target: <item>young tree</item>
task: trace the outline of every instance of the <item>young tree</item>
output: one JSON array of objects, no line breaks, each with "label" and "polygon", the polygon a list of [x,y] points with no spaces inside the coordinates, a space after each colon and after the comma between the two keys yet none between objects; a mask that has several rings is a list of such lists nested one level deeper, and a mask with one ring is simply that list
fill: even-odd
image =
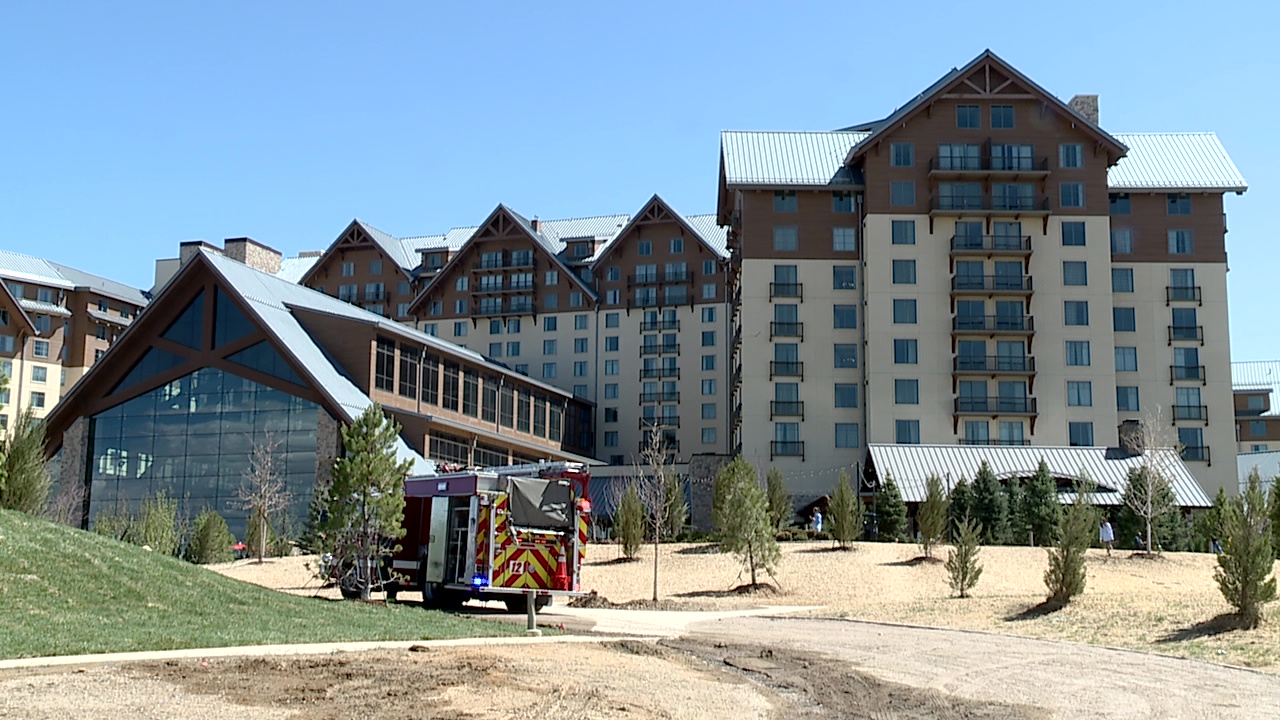
[{"label": "young tree", "polygon": [[1005,486],[1006,504],[1009,511],[1009,526],[1008,543],[1012,545],[1022,545],[1029,544],[1030,531],[1026,512],[1025,493],[1023,489],[1021,480],[1017,478],[1011,478]]},{"label": "young tree", "polygon": [[648,431],[646,445],[640,456],[646,468],[637,468],[634,483],[644,508],[650,537],[653,543],[653,569],[652,600],[658,601],[660,544],[664,538],[674,537],[682,529],[688,514],[688,507],[669,459],[665,431],[659,428]]},{"label": "young tree", "polygon": [[907,508],[900,491],[891,474],[887,473],[877,492],[876,501],[877,540],[889,542],[901,540],[906,531],[908,524]]},{"label": "young tree", "polygon": [[926,558],[931,558],[934,546],[945,537],[948,521],[948,506],[947,497],[940,478],[932,474],[927,478],[925,499],[918,508],[917,519],[921,548]]},{"label": "young tree", "polygon": [[1085,553],[1092,543],[1096,527],[1096,515],[1089,501],[1094,488],[1085,475],[1076,484],[1074,501],[1062,514],[1056,542],[1048,551],[1049,566],[1045,573],[1044,580],[1049,592],[1049,601],[1065,604],[1084,591],[1086,583]]},{"label": "young tree", "polygon": [[233,559],[232,548],[234,541],[225,519],[215,511],[206,508],[196,518],[186,556],[188,561],[198,564],[206,564],[227,562]]},{"label": "young tree", "polygon": [[1261,620],[1265,604],[1276,599],[1277,591],[1276,579],[1271,576],[1275,559],[1272,547],[1272,529],[1265,496],[1260,486],[1259,475],[1256,468],[1249,474],[1246,492],[1228,503],[1223,521],[1224,532],[1222,540],[1223,554],[1219,555],[1215,578],[1225,599],[1234,607],[1241,626],[1249,629],[1256,628]]},{"label": "young tree", "polygon": [[787,492],[784,479],[781,471],[775,467],[771,467],[768,471],[766,478],[768,503],[770,520],[776,530],[781,530],[790,525],[792,517],[795,513],[791,497]]},{"label": "young tree", "polygon": [[1148,554],[1154,552],[1160,539],[1153,530],[1160,520],[1176,510],[1177,504],[1169,479],[1174,461],[1173,454],[1178,445],[1176,430],[1164,420],[1162,408],[1157,405],[1152,413],[1148,414],[1141,423],[1142,460],[1139,470],[1129,473],[1128,484],[1123,495],[1123,503],[1140,521],[1145,532],[1145,547]]},{"label": "young tree", "polygon": [[717,536],[725,529],[729,489],[727,483],[728,476],[723,473],[723,468],[712,478],[712,525],[713,531]]},{"label": "young tree", "polygon": [[1003,489],[989,464],[983,460],[973,483],[972,515],[983,528],[984,544],[991,545],[1006,544],[1009,533],[1009,510]]},{"label": "young tree", "polygon": [[1269,507],[1268,512],[1272,526],[1272,540],[1273,550],[1280,559],[1280,477],[1272,478],[1269,494]]},{"label": "young tree", "polygon": [[1194,519],[1192,532],[1193,542],[1192,550],[1198,552],[1212,552],[1212,542],[1216,539],[1220,544],[1223,533],[1222,523],[1228,499],[1224,488],[1220,486],[1210,508],[1198,514]]},{"label": "young tree", "polygon": [[361,599],[368,601],[372,587],[377,581],[379,563],[383,554],[397,550],[393,543],[405,534],[401,522],[404,504],[404,480],[412,466],[410,461],[396,459],[396,443],[399,433],[399,425],[384,415],[380,406],[373,402],[353,423],[344,425],[341,431],[344,454],[334,462],[332,484],[326,492],[326,516],[323,523],[326,551],[332,553],[340,568],[350,563],[356,570]]},{"label": "young tree", "polygon": [[841,549],[847,549],[861,536],[862,524],[861,501],[851,486],[850,474],[842,470],[839,475],[837,486],[829,508],[830,517],[828,519],[831,533]]},{"label": "young tree", "polygon": [[1060,522],[1061,506],[1058,498],[1057,485],[1046,463],[1042,457],[1036,473],[1027,485],[1023,498],[1024,504],[1023,513],[1032,544],[1049,545],[1055,542]]},{"label": "young tree", "polygon": [[749,573],[752,587],[758,585],[758,571],[762,570],[772,576],[781,560],[781,555],[768,514],[767,498],[757,479],[754,469],[740,456],[720,471],[726,476],[725,527],[721,534],[721,549],[736,556]]},{"label": "young tree", "polygon": [[957,528],[957,540],[946,561],[945,566],[948,572],[950,587],[961,598],[968,598],[968,593],[977,583],[984,568],[977,562],[980,551],[981,528],[970,521],[962,521]]},{"label": "young tree", "polygon": [[966,479],[962,478],[948,491],[948,511],[951,527],[958,527],[959,523],[972,517],[973,513],[973,493],[972,486]]},{"label": "young tree", "polygon": [[248,466],[237,493],[241,508],[249,512],[249,544],[257,558],[257,563],[263,563],[269,547],[271,536],[271,520],[276,514],[288,506],[289,495],[277,455],[280,441],[267,433],[262,439],[253,443]]},{"label": "young tree", "polygon": [[644,537],[645,510],[636,487],[632,484],[628,484],[622,494],[614,516],[614,529],[616,537],[621,543],[624,557],[630,560],[637,559]]},{"label": "young tree", "polygon": [[29,407],[19,417],[9,436],[0,442],[0,452],[3,456],[1,475],[4,479],[0,487],[0,508],[15,510],[33,515],[42,513],[46,508],[51,482],[44,453],[46,444],[44,421],[35,417]]}]

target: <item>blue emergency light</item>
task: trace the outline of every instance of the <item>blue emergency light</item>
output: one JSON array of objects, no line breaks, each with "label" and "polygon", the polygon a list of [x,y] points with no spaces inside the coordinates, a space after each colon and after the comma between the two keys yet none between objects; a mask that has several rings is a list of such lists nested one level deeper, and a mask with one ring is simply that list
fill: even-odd
[{"label": "blue emergency light", "polygon": [[484,587],[488,585],[488,579],[483,575],[475,575],[472,580],[471,585],[477,588]]}]

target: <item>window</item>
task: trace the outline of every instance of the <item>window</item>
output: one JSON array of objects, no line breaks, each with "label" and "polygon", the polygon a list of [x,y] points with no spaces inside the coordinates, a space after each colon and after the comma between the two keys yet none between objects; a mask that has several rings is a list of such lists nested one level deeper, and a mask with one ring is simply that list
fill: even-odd
[{"label": "window", "polygon": [[894,259],[892,262],[893,284],[908,284],[912,285],[916,284],[916,262],[912,259]]},{"label": "window", "polygon": [[615,328],[619,327],[619,312],[605,313],[605,328]]},{"label": "window", "polygon": [[506,353],[508,357],[520,357],[520,341],[508,341],[506,347]]},{"label": "window", "polygon": [[773,249],[776,251],[794,251],[798,250],[798,229],[794,226],[781,226],[773,228]]},{"label": "window", "polygon": [[891,195],[890,200],[892,206],[908,207],[916,205],[915,189],[915,185],[914,181],[891,181]]},{"label": "window", "polygon": [[569,307],[576,308],[583,307],[584,303],[584,294],[580,291],[572,291],[569,295]]},{"label": "window", "polygon": [[1134,274],[1132,268],[1112,268],[1112,289],[1113,293],[1134,293]]},{"label": "window", "polygon": [[609,423],[614,423],[618,422],[618,408],[614,407],[606,407],[604,410],[604,422]]},{"label": "window", "polygon": [[1191,200],[1190,195],[1183,193],[1177,194],[1169,194],[1167,198],[1168,215],[1191,215]]},{"label": "window", "polygon": [[341,275],[344,277],[349,277],[354,276],[354,262],[347,261],[349,262],[343,262],[341,266]]},{"label": "window", "polygon": [[916,229],[914,220],[894,220],[891,222],[892,244],[899,245],[916,245]]},{"label": "window", "polygon": [[574,338],[574,348],[573,352],[576,354],[588,353],[588,338]]},{"label": "window", "polygon": [[49,358],[49,348],[50,344],[49,341],[39,340],[35,340],[33,344],[33,356],[39,358]]},{"label": "window", "polygon": [[501,342],[489,343],[489,357],[499,359],[503,357],[503,345]]},{"label": "window", "polygon": [[1084,261],[1063,261],[1063,282],[1064,286],[1087,286],[1087,263]]},{"label": "window", "polygon": [[1090,341],[1066,341],[1066,366],[1090,366],[1091,362]]},{"label": "window", "polygon": [[30,406],[33,408],[45,408],[45,392],[32,392],[30,396]]},{"label": "window", "polygon": [[554,362],[547,362],[542,364],[542,377],[548,379],[553,379],[557,377],[557,364]]},{"label": "window", "polygon": [[853,368],[857,368],[857,344],[852,344],[838,343],[834,345],[834,367],[838,369]]},{"label": "window", "polygon": [[981,127],[980,116],[980,108],[976,105],[957,105],[957,128],[964,129],[977,129]]},{"label": "window", "polygon": [[857,267],[850,265],[835,265],[833,268],[833,289],[838,290],[855,290],[857,287]]},{"label": "window", "polygon": [[893,324],[915,324],[917,321],[917,308],[915,299],[893,299]]},{"label": "window", "polygon": [[652,256],[652,242],[648,240],[642,240],[637,243],[637,253],[641,256]]},{"label": "window", "polygon": [[1063,246],[1078,246],[1082,247],[1086,245],[1086,238],[1085,223],[1078,221],[1063,221],[1061,230]]},{"label": "window", "polygon": [[895,420],[895,442],[899,444],[920,444],[920,428],[918,420]]},{"label": "window", "polygon": [[467,314],[468,310],[468,302],[466,298],[455,299],[455,314]]},{"label": "window", "polygon": [[993,105],[990,110],[991,114],[991,127],[994,129],[1010,129],[1014,127],[1014,108],[1010,105]]},{"label": "window", "polygon": [[716,394],[716,380],[712,379],[704,379],[701,384],[701,393],[705,396],[711,396]]},{"label": "window", "polygon": [[836,213],[852,213],[854,210],[853,195],[849,192],[834,192],[832,195],[832,211]]},{"label": "window", "polygon": [[702,286],[702,299],[711,300],[715,300],[717,293],[717,285],[714,283],[704,283]]},{"label": "window", "polygon": [[1129,307],[1117,307],[1113,309],[1113,330],[1116,332],[1136,332],[1136,317],[1135,308]]},{"label": "window", "polygon": [[553,339],[546,339],[543,342],[542,354],[547,355],[557,355],[557,340]]},{"label": "window", "polygon": [[701,311],[701,320],[705,323],[714,323],[716,320],[716,307],[704,307]]},{"label": "window", "polygon": [[1083,166],[1083,146],[1080,144],[1059,144],[1059,166],[1062,168],[1079,168]]},{"label": "window", "polygon": [[915,339],[894,339],[894,364],[918,364],[918,341]]},{"label": "window", "polygon": [[619,437],[619,433],[616,431],[606,431],[604,434],[604,443],[606,447],[615,447],[618,445]]},{"label": "window", "polygon": [[47,380],[47,368],[42,366],[32,366],[32,381],[36,383],[45,383]]},{"label": "window", "polygon": [[1117,404],[1117,410],[1121,412],[1135,412],[1139,411],[1139,394],[1138,387],[1134,386],[1117,386],[1116,390]]},{"label": "window", "polygon": [[835,423],[835,447],[840,448],[857,448],[859,445],[859,425],[856,423]]},{"label": "window", "polygon": [[1129,193],[1113,193],[1109,195],[1110,211],[1110,215],[1127,215],[1131,214],[1131,202]]},{"label": "window", "polygon": [[456,321],[453,325],[453,333],[455,337],[463,337],[467,336],[467,323],[464,321]]},{"label": "window", "polygon": [[1168,230],[1168,250],[1169,254],[1191,254],[1193,250],[1192,230]]},{"label": "window", "polygon": [[1205,444],[1203,434],[1203,427],[1179,427],[1178,432],[1178,441],[1182,448],[1182,456],[1184,460],[1193,461],[1205,461],[1209,460],[1208,448]]},{"label": "window", "polygon": [[433,316],[442,315],[443,313],[443,302],[438,300],[434,301],[431,301],[429,307],[429,314]]},{"label": "window", "polygon": [[701,343],[703,347],[714,347],[716,344],[716,331],[703,331],[701,334]]},{"label": "window", "polygon": [[1068,381],[1067,386],[1068,406],[1077,407],[1092,407],[1092,390],[1090,381]]},{"label": "window", "polygon": [[716,367],[716,355],[712,354],[707,354],[701,356],[701,366],[703,371],[713,371]]},{"label": "window", "polygon": [[684,251],[684,240],[682,237],[670,238],[669,246],[671,254],[682,254]]},{"label": "window", "polygon": [[707,420],[710,419],[716,419],[717,411],[717,405],[714,403],[701,403],[701,419]]},{"label": "window", "polygon": [[703,444],[715,444],[717,435],[715,427],[707,427],[701,429],[701,440]]},{"label": "window", "polygon": [[619,336],[606,336],[605,341],[605,352],[618,352],[620,344]]},{"label": "window", "polygon": [[605,360],[605,376],[615,376],[619,374],[619,360]]},{"label": "window", "polygon": [[574,330],[587,330],[589,325],[589,315],[585,314],[577,314],[574,318]]},{"label": "window", "polygon": [[1111,247],[1112,254],[1132,254],[1133,250],[1133,237],[1132,230],[1127,228],[1114,228],[1110,231]]},{"label": "window", "polygon": [[98,325],[95,332],[97,339],[106,340],[108,336],[108,331],[106,327],[102,325]]},{"label": "window", "polygon": [[834,399],[836,408],[858,408],[858,385],[853,383],[835,383]]},{"label": "window", "polygon": [[914,145],[911,143],[891,143],[891,167],[912,167],[914,164]]},{"label": "window", "polygon": [[835,305],[833,308],[833,329],[857,329],[857,305]]},{"label": "window", "polygon": [[1266,434],[1266,421],[1254,420],[1249,422],[1249,433],[1251,437],[1264,437]]},{"label": "window", "polygon": [[1115,363],[1117,372],[1138,372],[1137,347],[1116,346],[1115,351]]},{"label": "window", "polygon": [[1068,422],[1069,445],[1073,447],[1092,447],[1094,442],[1093,433],[1093,424],[1090,422]]},{"label": "window", "polygon": [[586,377],[588,373],[588,362],[584,361],[574,361],[573,370],[574,377]]},{"label": "window", "polygon": [[1089,324],[1088,301],[1064,301],[1064,324],[1068,326],[1086,326]]},{"label": "window", "polygon": [[904,405],[914,405],[919,404],[919,387],[918,380],[914,379],[895,379],[894,384],[894,388],[895,404]]},{"label": "window", "polygon": [[798,201],[796,191],[775,191],[773,205],[775,212],[779,212],[790,213],[798,211]]},{"label": "window", "polygon": [[857,252],[857,239],[856,228],[846,227],[838,227],[832,229],[833,245],[833,251],[842,252]]},{"label": "window", "polygon": [[1084,207],[1084,187],[1083,183],[1062,183],[1060,186],[1060,206],[1066,208],[1075,208]]}]

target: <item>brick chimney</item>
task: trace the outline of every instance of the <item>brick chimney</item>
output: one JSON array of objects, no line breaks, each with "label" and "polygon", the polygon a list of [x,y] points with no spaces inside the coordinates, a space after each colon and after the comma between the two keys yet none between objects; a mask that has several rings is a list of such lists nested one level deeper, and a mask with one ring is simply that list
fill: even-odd
[{"label": "brick chimney", "polygon": [[282,263],[282,254],[276,250],[252,239],[246,238],[231,238],[224,241],[223,254],[227,257],[247,265],[257,270],[271,274],[275,274],[280,271]]},{"label": "brick chimney", "polygon": [[1071,108],[1095,125],[1099,125],[1099,96],[1095,94],[1083,94],[1079,95],[1075,95],[1068,103]]},{"label": "brick chimney", "polygon": [[542,228],[542,224],[538,216],[535,215],[531,221],[531,226],[535,232],[541,232]]}]

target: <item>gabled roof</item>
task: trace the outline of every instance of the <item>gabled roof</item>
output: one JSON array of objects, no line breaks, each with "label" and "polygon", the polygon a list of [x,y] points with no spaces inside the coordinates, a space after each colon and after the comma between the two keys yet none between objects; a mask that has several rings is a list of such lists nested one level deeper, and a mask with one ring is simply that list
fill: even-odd
[{"label": "gabled roof", "polygon": [[88,273],[54,262],[48,263],[54,268],[65,278],[74,284],[76,290],[84,290],[139,306],[146,306],[150,300],[142,290],[112,280]]},{"label": "gabled roof", "polygon": [[142,290],[61,264],[32,256],[0,249],[0,278],[20,282],[27,282],[70,290],[79,290],[91,292],[142,307],[148,304],[149,298]]},{"label": "gabled roof", "polygon": [[397,238],[361,220],[357,219],[352,222],[360,227],[388,258],[404,271],[417,266],[417,258],[407,252],[404,244]]},{"label": "gabled roof", "polygon": [[16,311],[16,317],[30,334],[36,334],[36,329],[33,322],[17,299],[11,293],[6,283],[0,282],[0,290],[11,305]]},{"label": "gabled roof", "polygon": [[322,256],[318,255],[301,256],[290,258],[281,258],[281,268],[275,275],[289,282],[297,283],[318,263]]},{"label": "gabled roof", "polygon": [[841,173],[848,153],[867,133],[835,132],[782,132],[722,131],[721,136],[721,149],[726,184],[730,186],[769,185],[823,186],[849,184],[851,178]]},{"label": "gabled roof", "polygon": [[721,258],[727,257],[727,232],[715,225],[715,216],[701,216],[710,219],[709,223],[704,220],[701,228],[693,224],[690,219],[677,211],[659,195],[655,194],[645,204],[614,236],[611,240],[600,249],[591,260],[592,266],[601,262],[617,248],[622,239],[637,225],[642,222],[653,207],[666,213],[709,250]]},{"label": "gabled roof", "polygon": [[1210,132],[1193,133],[1138,133],[1117,135],[1130,149],[1128,155],[1108,171],[1108,184],[1111,189],[1243,192],[1247,189],[1247,183],[1214,133]]},{"label": "gabled roof", "polygon": [[1101,141],[1112,146],[1118,157],[1124,155],[1127,148],[1124,144],[1092,122],[988,49],[961,68],[951,70],[919,95],[877,124],[872,132],[849,151],[846,161],[850,162],[886,134],[918,112],[935,97],[959,83],[963,83],[969,74],[985,63],[990,63],[1011,79],[1015,80],[1032,92],[1056,107]]},{"label": "gabled roof", "polygon": [[[962,479],[972,482],[981,463],[986,460],[998,478],[1025,478],[1034,475],[1042,458],[1056,477],[1075,478],[1084,470],[1099,489],[1090,499],[1094,504],[1120,506],[1130,471],[1141,467],[1142,455],[1130,456],[1114,448],[1096,447],[1030,447],[873,444],[867,447],[871,461],[880,479],[891,473],[906,502],[922,502],[925,496],[926,481],[932,473],[952,486]],[[1212,503],[1175,450],[1165,448],[1156,453],[1155,460],[1167,474],[1179,505],[1183,507],[1208,507]],[[1059,493],[1061,502],[1070,502],[1072,493]]]},{"label": "gabled roof", "polygon": [[728,228],[719,226],[716,214],[702,214],[698,215],[684,216],[686,221],[696,230],[706,243],[708,247],[720,257],[729,258],[728,241]]}]

